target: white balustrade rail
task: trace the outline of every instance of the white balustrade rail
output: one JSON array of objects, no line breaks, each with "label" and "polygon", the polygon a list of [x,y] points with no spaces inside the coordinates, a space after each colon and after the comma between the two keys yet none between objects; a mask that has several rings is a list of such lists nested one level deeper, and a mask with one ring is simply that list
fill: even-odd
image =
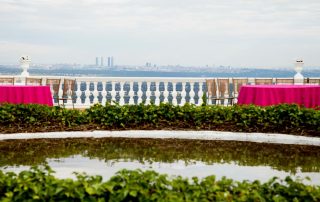
[{"label": "white balustrade rail", "polygon": [[[77,108],[87,108],[96,103],[101,103],[103,106],[107,102],[115,103],[113,101],[117,102],[121,105],[128,104],[139,104],[143,102],[146,104],[150,104],[152,102],[157,105],[161,102],[167,103],[168,102],[177,105],[184,105],[186,102],[197,105],[201,105],[203,101],[202,98],[204,92],[206,92],[206,79],[214,79],[212,78],[180,78],[158,77],[77,77],[42,76],[41,76],[30,76],[30,78],[43,78],[43,85],[46,85],[46,79],[61,79],[59,95],[61,98],[62,94],[62,87],[64,78],[76,80],[75,96],[74,105]],[[23,85],[25,80],[26,79],[19,76],[0,76],[0,78],[7,77],[5,78],[14,77],[16,85]],[[68,103],[64,103],[66,107],[72,107],[72,100],[68,100]],[[249,83],[253,84],[256,78],[249,78]],[[229,83],[232,84],[232,78],[229,78]]]},{"label": "white balustrade rail", "polygon": [[[98,102],[103,105],[108,101],[117,101],[120,105],[129,104],[139,104],[143,102],[146,104],[150,104],[152,102],[157,105],[161,102],[170,102],[176,105],[184,105],[186,102],[186,97],[188,97],[188,102],[197,105],[201,105],[202,103],[203,88],[205,88],[205,78],[173,78],[153,77],[149,78],[139,77],[73,77],[76,81],[76,97],[75,107],[81,108],[82,107],[88,107]],[[188,84],[188,91],[186,91],[186,87]],[[198,89],[195,94],[195,88]],[[181,86],[178,90],[177,87]],[[84,85],[86,89],[83,89]]]}]

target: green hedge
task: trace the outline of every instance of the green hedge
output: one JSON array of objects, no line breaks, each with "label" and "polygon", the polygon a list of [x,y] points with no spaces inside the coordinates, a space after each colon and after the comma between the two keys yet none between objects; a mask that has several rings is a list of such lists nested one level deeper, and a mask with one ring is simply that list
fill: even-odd
[{"label": "green hedge", "polygon": [[84,174],[77,174],[77,180],[67,179],[59,179],[54,177],[49,167],[44,170],[35,167],[28,171],[23,171],[18,174],[10,172],[4,173],[0,170],[0,200],[3,201],[118,201],[175,201],[173,202],[182,201],[320,201],[320,187],[303,184],[300,180],[293,180],[288,177],[283,180],[274,178],[265,183],[257,181],[250,182],[246,181],[238,182],[225,178],[218,180],[213,176],[209,176],[201,180],[195,177],[191,179],[187,179],[180,177],[169,178],[165,175],[161,175],[153,171],[147,171],[143,172],[139,170],[132,171],[122,170],[114,176],[108,181],[104,182],[100,176],[88,176]]},{"label": "green hedge", "polygon": [[127,105],[123,106],[106,104],[107,106],[95,105],[89,109],[83,111],[77,110],[69,110],[58,107],[50,107],[38,105],[0,105],[0,126],[2,131],[6,131],[6,127],[13,127],[17,130],[39,131],[48,130],[59,130],[59,128],[64,130],[99,129],[195,129],[220,130],[235,131],[289,133],[296,134],[320,136],[320,111],[312,109],[303,108],[296,105],[281,105],[266,107],[259,107],[251,105],[247,106],[233,106],[229,107],[217,106],[196,106],[187,104],[183,106],[174,106],[169,104],[151,105]]}]

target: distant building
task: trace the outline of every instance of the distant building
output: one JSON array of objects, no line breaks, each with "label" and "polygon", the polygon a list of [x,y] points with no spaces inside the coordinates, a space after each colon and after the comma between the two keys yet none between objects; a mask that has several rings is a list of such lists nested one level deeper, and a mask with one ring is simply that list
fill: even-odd
[{"label": "distant building", "polygon": [[103,66],[104,66],[104,59],[105,58],[101,57],[101,61],[100,65]]},{"label": "distant building", "polygon": [[152,63],[150,62],[146,62],[146,66],[145,64],[146,67],[151,67],[152,65]]},{"label": "distant building", "polygon": [[99,66],[99,59],[100,58],[96,57],[96,66]]},{"label": "distant building", "polygon": [[113,56],[109,57],[108,58],[108,67],[113,67],[114,65],[114,60]]},{"label": "distant building", "polygon": [[111,57],[108,57],[107,60],[107,66],[110,67],[111,67]]}]

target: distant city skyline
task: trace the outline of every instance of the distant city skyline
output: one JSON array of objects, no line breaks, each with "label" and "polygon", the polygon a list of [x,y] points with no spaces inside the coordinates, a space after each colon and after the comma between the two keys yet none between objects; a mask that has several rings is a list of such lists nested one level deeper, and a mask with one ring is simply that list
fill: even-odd
[{"label": "distant city skyline", "polygon": [[[58,0],[52,1],[34,0],[30,1],[26,0],[13,1],[7,0],[0,0],[0,64],[15,64],[20,56],[24,54],[29,55],[34,63],[44,63],[48,64],[67,63],[94,64],[94,58],[111,55],[118,60],[116,64],[141,65],[147,62],[161,66],[170,64],[172,65],[191,66],[220,65],[242,67],[272,67],[276,68],[293,66],[295,59],[303,58],[307,66],[320,66],[320,0],[271,0],[267,1],[261,0],[250,1],[246,0],[230,0],[226,1],[214,0],[164,0],[160,1],[140,0],[133,1],[127,0],[102,0],[98,1],[86,0]],[[103,65],[108,65],[106,59]]]}]

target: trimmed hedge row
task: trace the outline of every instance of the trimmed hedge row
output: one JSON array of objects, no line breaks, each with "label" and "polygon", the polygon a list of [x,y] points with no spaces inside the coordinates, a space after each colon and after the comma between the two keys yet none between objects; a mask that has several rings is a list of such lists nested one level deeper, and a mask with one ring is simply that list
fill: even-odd
[{"label": "trimmed hedge row", "polygon": [[101,176],[88,176],[85,174],[77,174],[77,180],[56,178],[52,175],[52,171],[48,166],[45,170],[34,167],[29,171],[22,171],[18,175],[12,172],[4,173],[0,170],[0,200],[3,201],[118,201],[175,201],[173,202],[182,201],[320,201],[320,186],[305,185],[299,180],[292,180],[289,176],[283,180],[273,178],[267,182],[263,183],[256,181],[251,182],[247,181],[237,182],[223,177],[220,181],[213,176],[209,176],[201,180],[195,177],[191,180],[181,177],[177,177],[169,179],[166,175],[161,175],[153,171],[147,171],[143,172],[139,170],[132,171],[124,170],[120,171],[108,181],[103,182]]},{"label": "trimmed hedge row", "polygon": [[3,132],[8,127],[13,127],[17,130],[40,131],[47,130],[49,131],[62,129],[60,130],[115,129],[183,129],[196,129],[217,130],[236,131],[289,133],[293,134],[319,136],[320,134],[320,111],[312,109],[303,108],[296,105],[281,105],[266,107],[259,107],[251,105],[247,106],[233,106],[229,107],[219,106],[196,106],[187,104],[183,106],[175,106],[168,104],[152,105],[127,105],[123,106],[107,104],[104,106],[97,104],[83,111],[77,110],[69,110],[58,107],[50,107],[39,105],[12,105],[9,104],[0,106],[0,126]]}]

